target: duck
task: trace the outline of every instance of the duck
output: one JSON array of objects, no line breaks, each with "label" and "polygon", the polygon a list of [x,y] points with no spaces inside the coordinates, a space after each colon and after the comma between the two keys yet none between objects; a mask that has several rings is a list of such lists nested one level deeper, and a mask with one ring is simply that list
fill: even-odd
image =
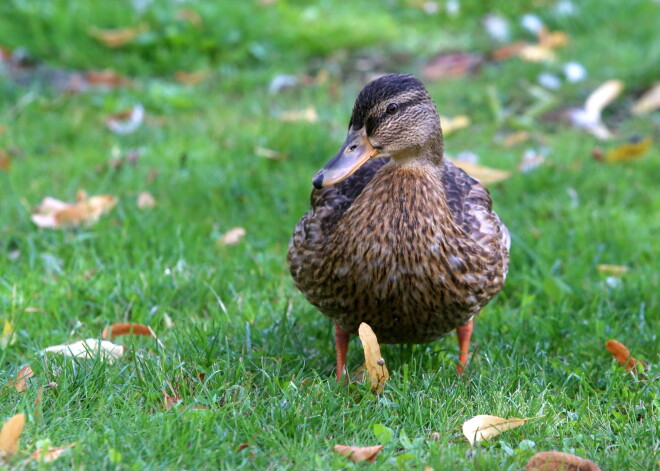
[{"label": "duck", "polygon": [[410,74],[389,74],[371,81],[360,91],[354,104],[346,138],[339,150],[312,178],[311,208],[298,222],[289,243],[287,261],[295,285],[312,305],[333,321],[336,352],[336,380],[340,379],[345,371],[350,334],[356,334],[361,323],[367,323],[374,331],[380,344],[419,344],[435,341],[456,329],[459,349],[457,371],[462,375],[467,363],[474,319],[503,288],[508,273],[510,241],[509,231],[494,211],[489,190],[446,158],[439,114],[432,98],[421,81]]}]

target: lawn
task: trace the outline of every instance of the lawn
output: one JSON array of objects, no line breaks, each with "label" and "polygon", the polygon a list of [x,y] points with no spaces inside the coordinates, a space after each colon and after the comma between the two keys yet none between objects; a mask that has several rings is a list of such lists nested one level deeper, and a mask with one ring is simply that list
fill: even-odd
[{"label": "lawn", "polygon": [[[660,78],[660,2],[649,0],[613,1],[433,2],[394,0],[379,8],[369,1],[259,1],[231,2],[139,0],[117,2],[4,0],[0,6],[0,42],[5,58],[0,65],[0,322],[5,325],[0,354],[0,424],[19,412],[27,415],[19,451],[7,466],[62,469],[342,469],[361,467],[332,451],[333,445],[385,445],[376,462],[379,469],[521,469],[539,451],[565,451],[593,460],[606,470],[646,470],[660,467],[660,386],[658,382],[660,302],[659,111],[635,117],[630,106]],[[308,208],[312,175],[335,153],[343,139],[355,96],[373,74],[392,72],[422,74],[425,64],[440,52],[459,51],[486,57],[501,46],[488,36],[483,21],[489,11],[510,22],[510,41],[537,41],[521,24],[522,15],[535,13],[551,31],[565,32],[570,42],[554,50],[555,62],[534,62],[517,57],[487,61],[470,74],[425,82],[442,116],[468,115],[471,125],[447,134],[444,147],[450,156],[476,154],[480,165],[514,172],[509,179],[489,185],[495,208],[512,234],[511,264],[506,287],[476,320],[471,361],[465,377],[457,377],[455,336],[424,345],[382,347],[391,375],[383,393],[374,397],[367,382],[336,383],[332,326],[293,286],[286,263],[287,243],[296,222]],[[74,202],[78,191],[116,196],[117,206],[95,224],[55,230],[36,226],[30,216],[45,196]],[[41,353],[44,348],[100,336],[109,324],[128,321],[151,325],[165,348],[148,337],[126,336],[112,339],[128,349],[116,363]],[[557,117],[563,109],[581,107],[591,92],[611,78],[621,80],[626,88],[602,113],[613,137],[605,142]],[[462,423],[477,414],[538,418],[474,447],[461,434]],[[641,158],[605,164],[591,156],[596,147],[606,153],[636,136],[656,140]],[[604,348],[608,339],[617,339],[649,367],[644,376],[627,373]],[[141,104],[147,112],[143,123],[130,134],[109,131],[107,117]],[[79,73],[111,69],[131,82],[79,90]],[[49,466],[28,458],[39,445],[62,446],[77,443]],[[109,28],[134,28],[134,37],[114,49],[98,38]],[[573,84],[562,77],[566,62],[581,63],[588,75]],[[25,392],[18,392],[11,382],[26,363],[35,371]],[[545,161],[527,172],[517,170],[527,149]],[[234,227],[245,228],[245,237],[233,246],[217,242]],[[363,360],[359,339],[349,349],[349,370],[356,370]],[[558,89],[547,89],[537,82],[543,72],[562,80]],[[138,194],[148,191],[157,201],[154,208],[138,208]],[[616,276],[598,269],[603,264],[628,267],[626,273]],[[165,406],[164,393],[181,398],[174,407]],[[276,87],[286,76],[297,76],[294,86]],[[23,57],[21,66],[11,65],[6,52]]]}]

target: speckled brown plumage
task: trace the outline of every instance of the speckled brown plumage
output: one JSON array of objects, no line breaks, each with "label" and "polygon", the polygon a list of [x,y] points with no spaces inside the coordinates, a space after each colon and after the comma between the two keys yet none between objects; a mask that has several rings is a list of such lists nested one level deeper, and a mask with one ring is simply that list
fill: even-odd
[{"label": "speckled brown plumage", "polygon": [[[506,228],[491,208],[491,198],[486,188],[442,157],[442,137],[434,105],[421,83],[415,77],[392,75],[370,83],[358,97],[349,128],[349,138],[340,152],[346,152],[351,134],[366,128],[366,139],[379,155],[363,164],[354,173],[333,185],[311,191],[311,209],[297,224],[289,248],[288,262],[295,283],[309,301],[348,332],[356,333],[360,322],[368,322],[382,343],[421,343],[434,340],[469,322],[502,288],[507,274],[509,255],[509,236]],[[384,113],[390,101],[397,104],[396,114]]]}]

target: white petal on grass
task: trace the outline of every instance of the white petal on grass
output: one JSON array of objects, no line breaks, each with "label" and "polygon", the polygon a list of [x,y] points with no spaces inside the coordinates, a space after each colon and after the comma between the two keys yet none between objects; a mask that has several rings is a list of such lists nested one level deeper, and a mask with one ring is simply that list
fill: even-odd
[{"label": "white petal on grass", "polygon": [[490,415],[479,415],[470,419],[463,424],[463,433],[472,446],[476,442],[487,440],[506,431],[520,426],[533,418],[509,418],[507,419]]},{"label": "white petal on grass", "polygon": [[67,345],[66,344],[53,346],[44,349],[42,353],[51,353],[62,354],[66,356],[84,359],[91,359],[99,357],[111,363],[120,358],[124,352],[124,347],[113,343],[109,341],[100,341],[96,339],[86,339]]}]

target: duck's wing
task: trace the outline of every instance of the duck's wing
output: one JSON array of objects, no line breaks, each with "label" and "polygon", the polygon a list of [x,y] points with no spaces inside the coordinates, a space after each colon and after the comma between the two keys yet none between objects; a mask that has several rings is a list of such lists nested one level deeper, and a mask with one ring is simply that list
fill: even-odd
[{"label": "duck's wing", "polygon": [[477,242],[486,248],[492,249],[494,243],[502,249],[506,248],[507,254],[510,247],[510,237],[509,232],[498,216],[492,209],[492,201],[488,189],[480,182],[453,164],[448,159],[444,159],[444,184],[447,203],[456,223]]}]

